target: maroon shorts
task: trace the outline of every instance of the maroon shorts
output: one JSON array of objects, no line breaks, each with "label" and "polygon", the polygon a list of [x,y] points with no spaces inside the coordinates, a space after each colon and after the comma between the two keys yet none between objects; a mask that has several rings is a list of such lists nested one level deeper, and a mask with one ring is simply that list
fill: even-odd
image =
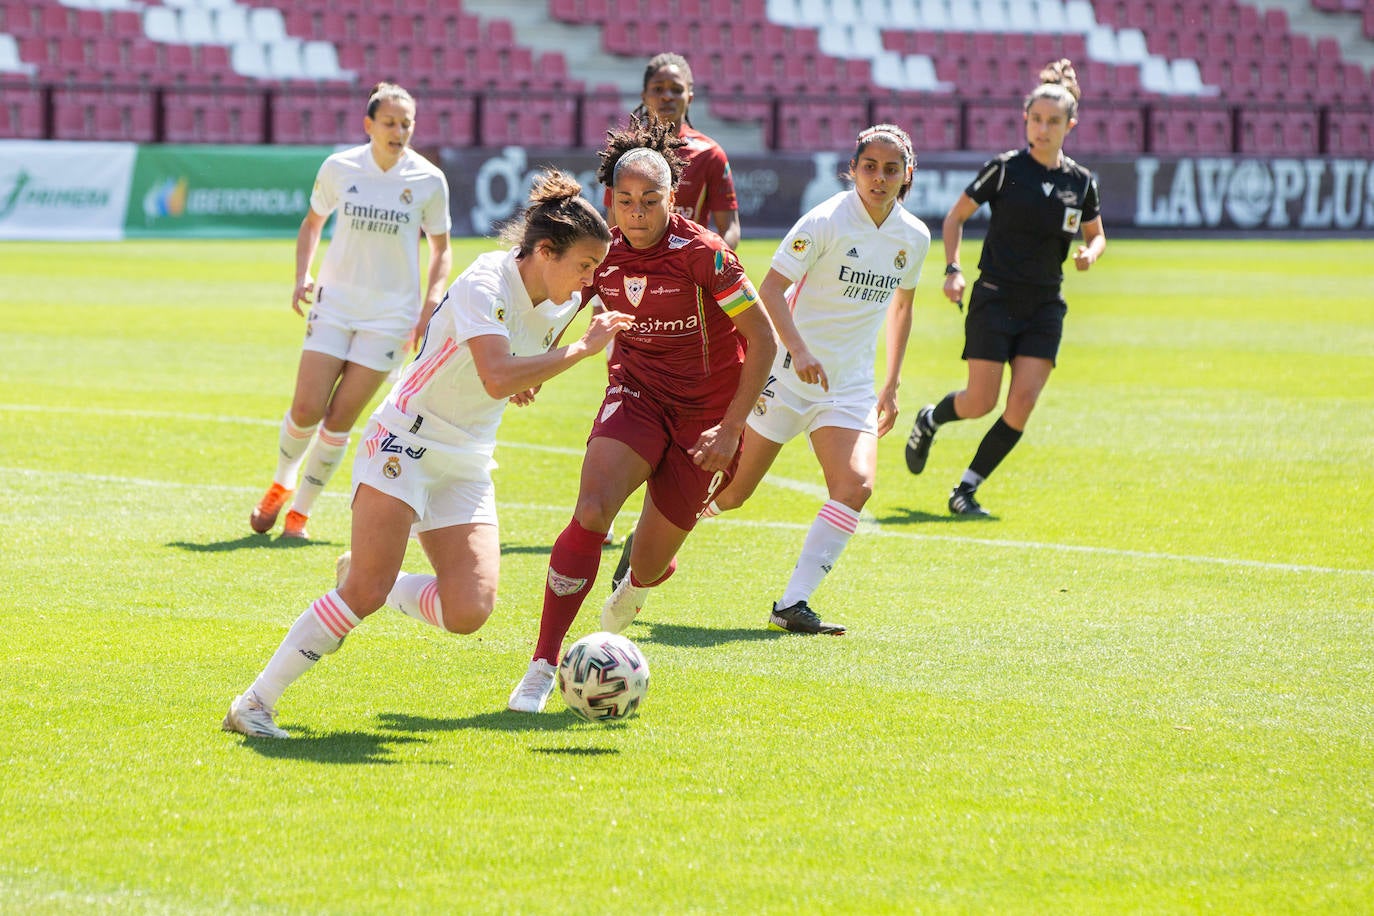
[{"label": "maroon shorts", "polygon": [[669,521],[681,529],[690,531],[695,525],[701,512],[714,496],[722,490],[736,471],[739,460],[738,449],[726,471],[707,472],[698,467],[688,453],[704,431],[718,425],[719,419],[683,419],[663,410],[657,403],[619,386],[611,386],[608,390],[588,438],[612,438],[629,446],[652,467],[647,483],[648,492],[655,505]]}]

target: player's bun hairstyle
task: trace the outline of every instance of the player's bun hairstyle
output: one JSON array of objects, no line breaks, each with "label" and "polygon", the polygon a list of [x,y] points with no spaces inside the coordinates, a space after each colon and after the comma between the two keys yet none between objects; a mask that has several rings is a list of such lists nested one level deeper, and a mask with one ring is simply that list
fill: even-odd
[{"label": "player's bun hairstyle", "polygon": [[533,181],[528,204],[523,213],[504,228],[500,237],[507,246],[516,248],[518,258],[530,254],[543,242],[559,257],[577,243],[587,238],[594,238],[606,243],[611,241],[610,231],[604,219],[596,209],[582,194],[582,187],[576,178],[562,171],[546,167]]},{"label": "player's bun hairstyle", "polygon": [[628,127],[620,130],[608,130],[606,146],[598,153],[600,161],[597,173],[597,180],[607,187],[613,187],[616,174],[616,167],[622,157],[634,150],[645,149],[660,155],[669,168],[670,188],[677,188],[685,163],[675,152],[687,142],[677,135],[672,125],[654,122],[649,118],[632,114]]},{"label": "player's bun hairstyle", "polygon": [[367,117],[375,118],[377,109],[382,102],[389,101],[406,104],[415,109],[415,100],[407,90],[397,84],[386,82],[380,82],[370,90],[367,107]]},{"label": "player's bun hairstyle", "polygon": [[1063,58],[1046,65],[1039,73],[1040,85],[1030,93],[1025,102],[1024,108],[1027,112],[1035,101],[1045,98],[1052,99],[1062,106],[1070,119],[1076,118],[1081,91],[1074,66],[1068,58]]},{"label": "player's bun hairstyle", "polygon": [[[643,75],[641,93],[645,92],[653,76],[659,71],[667,67],[673,67],[680,70],[690,92],[694,84],[693,72],[688,62],[682,55],[671,52],[663,52],[656,55],[649,60]],[[642,117],[648,117],[648,110],[642,101],[633,110],[631,114]],[[684,113],[684,122],[690,125],[690,101],[688,111]]]},{"label": "player's bun hairstyle", "polygon": [[894,124],[884,123],[867,128],[859,133],[854,151],[851,156],[851,179],[853,175],[853,166],[871,143],[881,141],[889,143],[897,148],[903,156],[905,167],[905,180],[898,194],[898,199],[904,199],[910,189],[914,172],[916,168],[916,156],[911,138],[902,128]]}]

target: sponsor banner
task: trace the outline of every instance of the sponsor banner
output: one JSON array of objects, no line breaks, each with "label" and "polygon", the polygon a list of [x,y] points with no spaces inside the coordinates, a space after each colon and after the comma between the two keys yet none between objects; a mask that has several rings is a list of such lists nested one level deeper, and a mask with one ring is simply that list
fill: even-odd
[{"label": "sponsor banner", "polygon": [[170,145],[140,147],[127,206],[126,233],[127,237],[262,237],[295,235],[308,208],[311,189],[320,164],[335,148],[328,146],[240,146]]},{"label": "sponsor banner", "polygon": [[110,240],[121,239],[132,171],[137,147],[129,143],[59,142],[0,140],[0,238],[47,240]]},{"label": "sponsor banner", "polygon": [[[1146,236],[1213,233],[1297,236],[1320,231],[1374,235],[1374,160],[1327,158],[1084,156],[1081,160],[1096,172],[1101,190],[1103,219],[1107,231]],[[591,152],[506,149],[445,149],[439,159],[450,184],[454,236],[490,235],[519,212],[537,169],[548,164],[573,173],[583,185],[584,195],[600,209],[604,198],[595,180],[596,156]],[[849,186],[842,177],[848,168],[847,153],[827,153],[730,156],[745,237],[780,236],[814,205]],[[942,219],[992,153],[922,153],[904,206],[939,234]],[[982,206],[967,225],[975,235],[984,229],[990,210]]]},{"label": "sponsor banner", "polygon": [[1133,190],[1132,226],[1143,229],[1234,230],[1288,234],[1299,232],[1374,231],[1374,160],[1342,158],[1284,158],[1266,159],[1219,157],[1140,157],[1121,167],[1119,195]]}]

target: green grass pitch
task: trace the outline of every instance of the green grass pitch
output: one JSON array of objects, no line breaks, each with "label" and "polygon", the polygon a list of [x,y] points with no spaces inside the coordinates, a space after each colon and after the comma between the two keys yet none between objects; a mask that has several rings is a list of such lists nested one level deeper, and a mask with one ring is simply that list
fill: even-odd
[{"label": "green grass pitch", "polygon": [[[979,494],[996,520],[951,521],[944,501],[991,419],[946,427],[921,478],[906,474],[901,444],[917,409],[963,383],[961,316],[939,296],[939,244],[926,265],[902,387],[899,430],[881,442],[878,484],[863,527],[814,602],[851,631],[844,639],[786,637],[763,626],[824,490],[805,443],[791,443],[750,506],[698,527],[679,568],[628,632],[650,659],[654,681],[639,717],[617,727],[581,723],[554,697],[545,716],[519,716],[503,707],[532,650],[549,544],[571,514],[583,441],[605,377],[599,358],[548,384],[534,407],[508,410],[498,451],[504,573],[497,614],[476,637],[450,636],[382,611],[286,693],[279,710],[293,741],[249,741],[218,729],[228,702],[251,681],[300,610],[332,584],[334,558],[349,543],[345,468],[315,510],[307,546],[250,535],[246,517],[273,471],[276,425],[289,401],[303,324],[290,310],[292,242],[0,245],[0,762],[0,910],[11,912],[993,913],[1366,912],[1374,908],[1374,278],[1368,242],[1114,241],[1093,271],[1066,279],[1070,313],[1060,362],[1021,445]],[[607,550],[596,591],[571,636],[592,631],[616,552]],[[742,250],[752,276],[761,279],[774,243],[757,239]],[[458,244],[457,268],[489,242]]]}]

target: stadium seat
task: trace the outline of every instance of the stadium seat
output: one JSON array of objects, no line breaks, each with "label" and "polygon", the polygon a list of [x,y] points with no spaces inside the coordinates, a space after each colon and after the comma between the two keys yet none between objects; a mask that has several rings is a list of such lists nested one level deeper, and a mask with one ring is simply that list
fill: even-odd
[{"label": "stadium seat", "polygon": [[1231,120],[1229,111],[1221,107],[1198,108],[1175,106],[1157,106],[1151,112],[1152,152],[1185,155],[1227,153],[1232,149]]},{"label": "stadium seat", "polygon": [[201,44],[213,42],[218,40],[214,22],[210,11],[200,7],[187,7],[180,12],[180,32],[182,41],[189,44]]},{"label": "stadium seat", "polygon": [[179,14],[173,9],[161,6],[149,6],[143,14],[143,26],[146,36],[153,41],[168,43],[181,42]]},{"label": "stadium seat", "polygon": [[280,10],[274,7],[256,7],[251,10],[248,15],[249,32],[254,41],[268,43],[288,37],[286,32],[284,16]]},{"label": "stadium seat", "polygon": [[221,8],[215,12],[213,21],[215,38],[216,43],[231,45],[249,39],[248,15],[247,8],[238,5]]},{"label": "stadium seat", "polygon": [[16,139],[42,139],[44,130],[42,100],[39,90],[31,86],[13,86],[0,82],[0,135]]},{"label": "stadium seat", "polygon": [[625,106],[620,97],[619,90],[613,85],[606,84],[597,86],[595,90],[587,95],[583,105],[581,146],[594,149],[599,148],[605,143],[605,132],[623,125],[627,122],[629,109]]},{"label": "stadium seat", "polygon": [[35,64],[25,62],[21,57],[19,45],[14,36],[7,33],[0,33],[0,73],[30,75],[36,72],[38,68]]},{"label": "stadium seat", "polygon": [[340,80],[349,79],[352,75],[340,67],[336,48],[332,42],[318,40],[304,42],[301,53],[301,62],[304,73],[307,78],[318,80]]},{"label": "stadium seat", "polygon": [[922,153],[942,151],[955,151],[959,149],[959,139],[960,117],[957,103],[934,103],[923,100],[913,101],[881,101],[874,104],[874,117],[878,123],[894,123],[904,128],[911,137],[919,158]]}]

